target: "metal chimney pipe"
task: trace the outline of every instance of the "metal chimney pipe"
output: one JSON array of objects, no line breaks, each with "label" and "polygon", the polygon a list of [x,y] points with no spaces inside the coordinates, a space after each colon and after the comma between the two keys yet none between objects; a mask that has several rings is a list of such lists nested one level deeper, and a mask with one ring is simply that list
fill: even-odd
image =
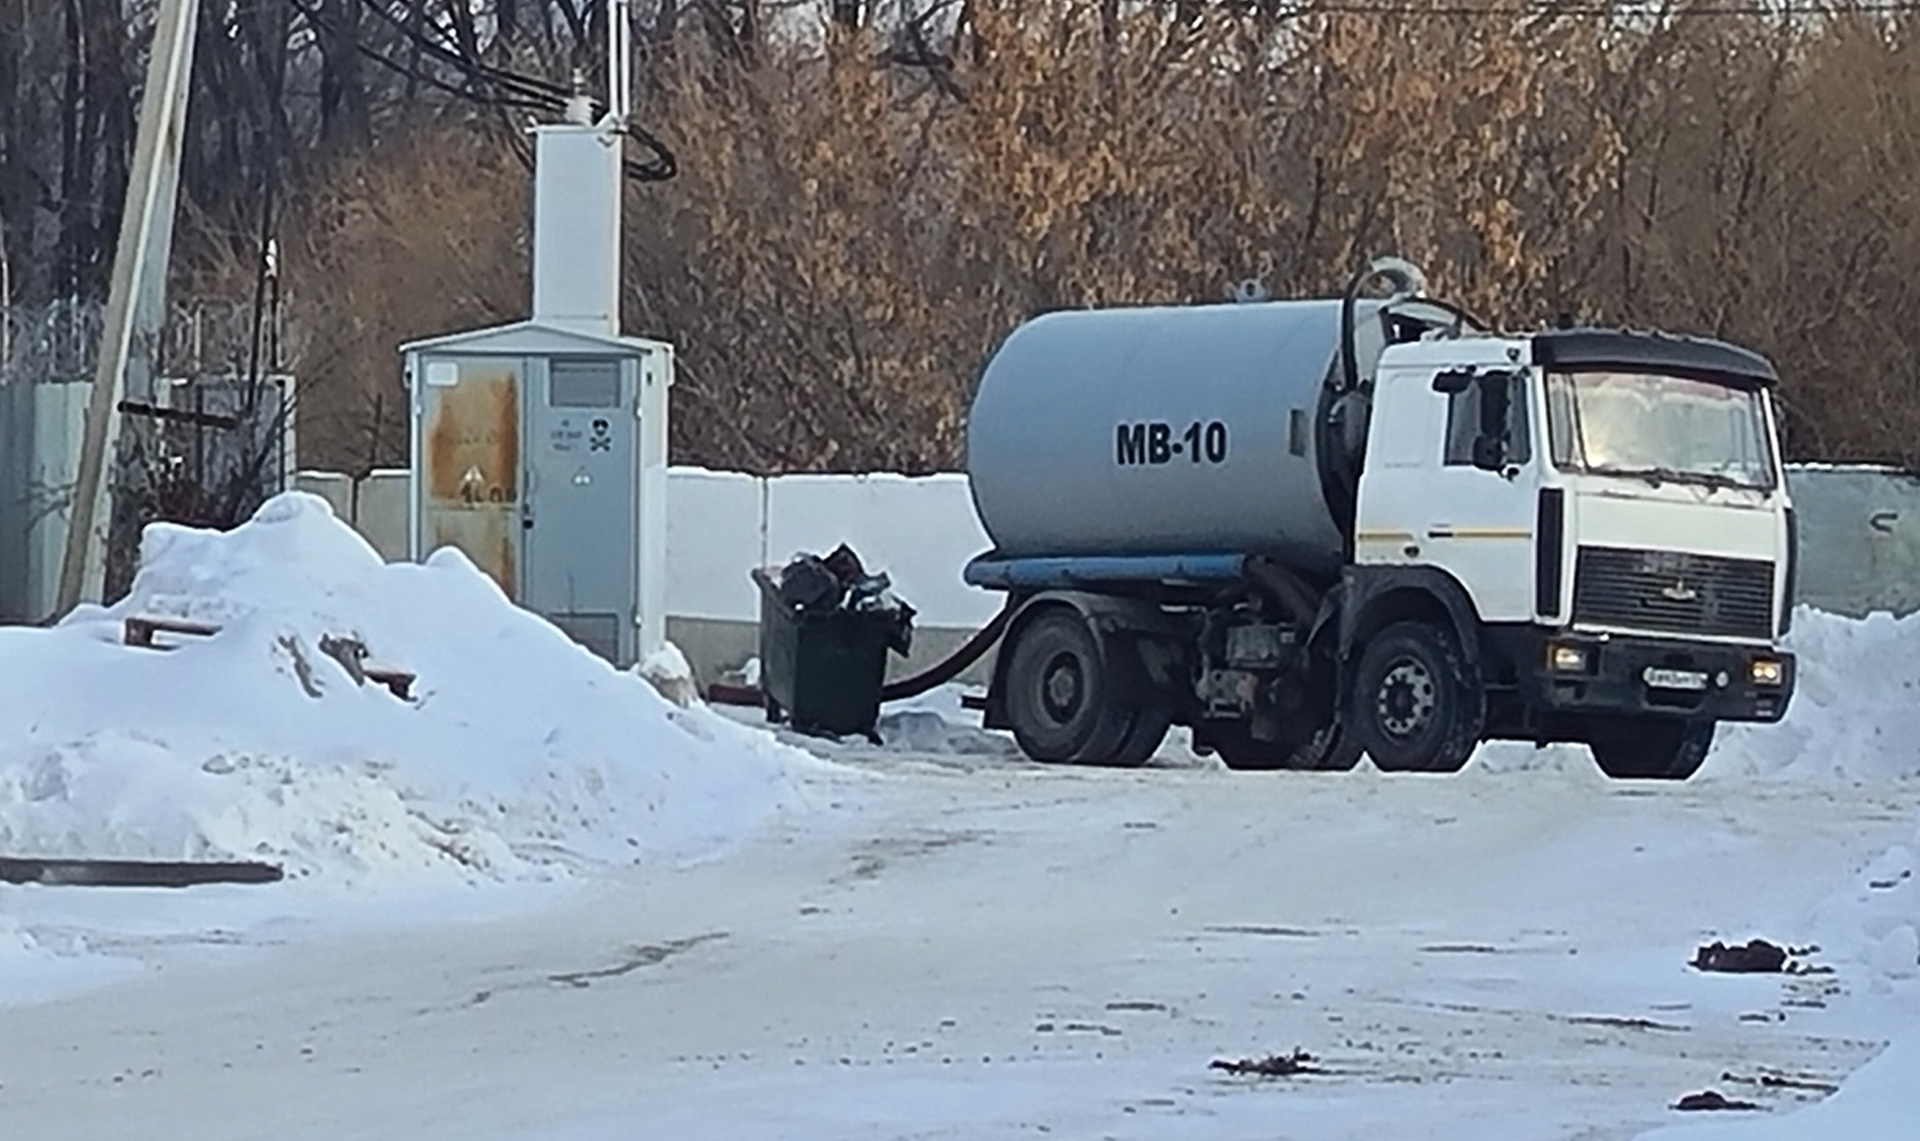
[{"label": "metal chimney pipe", "polygon": [[617,129],[625,127],[632,113],[631,37],[631,0],[613,0],[608,16],[608,43],[609,111],[613,126]]}]

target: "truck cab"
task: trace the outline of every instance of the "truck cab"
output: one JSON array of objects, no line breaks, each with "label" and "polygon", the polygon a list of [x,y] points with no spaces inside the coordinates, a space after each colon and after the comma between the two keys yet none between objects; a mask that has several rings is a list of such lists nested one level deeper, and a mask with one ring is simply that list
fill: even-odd
[{"label": "truck cab", "polygon": [[[1794,517],[1781,469],[1772,395],[1778,377],[1764,358],[1722,342],[1608,330],[1573,329],[1515,337],[1475,336],[1390,346],[1375,375],[1366,460],[1359,486],[1347,590],[1357,615],[1373,600],[1409,586],[1441,599],[1464,668],[1485,698],[1480,737],[1588,743],[1610,775],[1643,777],[1684,776],[1696,769],[1720,721],[1775,721],[1784,715],[1793,687],[1793,657],[1774,644],[1791,623]],[[1428,646],[1369,669],[1348,660],[1349,712],[1372,751],[1417,753],[1432,746],[1443,709],[1429,698],[1445,647]],[[1351,645],[1380,632],[1364,623],[1348,632]]]}]

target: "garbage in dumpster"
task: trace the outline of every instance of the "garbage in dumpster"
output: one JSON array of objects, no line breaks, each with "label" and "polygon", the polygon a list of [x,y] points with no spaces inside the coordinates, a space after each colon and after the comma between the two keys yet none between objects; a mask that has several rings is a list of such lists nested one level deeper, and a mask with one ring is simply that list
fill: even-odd
[{"label": "garbage in dumpster", "polygon": [[800,554],[776,573],[760,567],[751,573],[761,592],[760,655],[764,703],[769,719],[807,733],[837,736],[860,734],[879,744],[876,732],[888,651],[905,656],[911,649],[914,608],[893,594],[889,577],[883,573],[869,573],[855,552],[843,543],[826,557]]},{"label": "garbage in dumpster", "polygon": [[782,602],[802,612],[814,614],[843,610],[864,614],[885,613],[890,616],[888,647],[902,656],[910,652],[913,608],[892,593],[890,578],[884,573],[869,574],[856,553],[843,543],[824,558],[809,554],[798,555],[779,573],[778,590]]}]

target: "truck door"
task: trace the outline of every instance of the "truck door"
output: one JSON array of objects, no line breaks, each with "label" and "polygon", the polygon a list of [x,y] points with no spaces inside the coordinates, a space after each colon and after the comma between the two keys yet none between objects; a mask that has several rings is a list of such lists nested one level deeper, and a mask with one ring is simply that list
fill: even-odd
[{"label": "truck door", "polygon": [[1430,494],[1411,501],[1421,504],[1416,531],[1425,562],[1448,571],[1465,587],[1485,621],[1530,621],[1534,613],[1533,527],[1540,468],[1535,446],[1534,386],[1525,373],[1517,373],[1510,383],[1507,421],[1508,461],[1501,471],[1484,470],[1473,463],[1475,440],[1480,436],[1483,387],[1477,383],[1451,396],[1433,392],[1429,383],[1402,389],[1409,396],[1422,391],[1443,405],[1442,430],[1428,454],[1437,465],[1428,472]]}]

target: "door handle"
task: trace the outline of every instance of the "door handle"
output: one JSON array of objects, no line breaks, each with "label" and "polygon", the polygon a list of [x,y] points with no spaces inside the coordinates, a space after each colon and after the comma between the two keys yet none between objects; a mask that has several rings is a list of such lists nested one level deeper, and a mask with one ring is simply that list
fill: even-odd
[{"label": "door handle", "polygon": [[1530,540],[1533,536],[1531,531],[1524,527],[1481,526],[1477,525],[1462,527],[1435,524],[1427,530],[1428,539],[1445,539]]},{"label": "door handle", "polygon": [[1891,534],[1898,519],[1898,511],[1882,510],[1871,513],[1868,520],[1870,527],[1879,532],[1887,534]]}]

